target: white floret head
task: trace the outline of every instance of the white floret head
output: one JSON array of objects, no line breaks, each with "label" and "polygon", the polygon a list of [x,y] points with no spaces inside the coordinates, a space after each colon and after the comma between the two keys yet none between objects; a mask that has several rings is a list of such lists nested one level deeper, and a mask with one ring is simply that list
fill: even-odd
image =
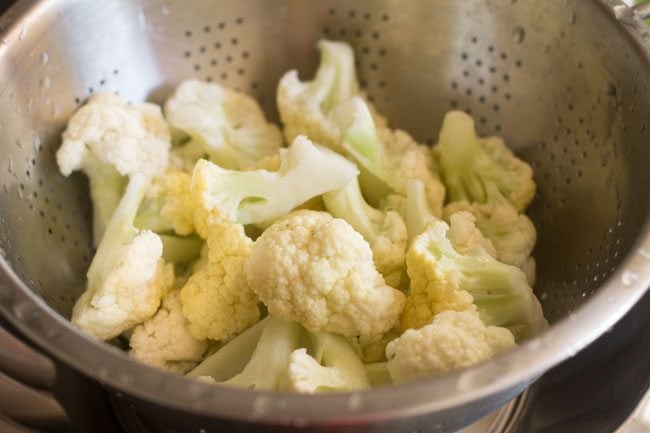
[{"label": "white floret head", "polygon": [[377,340],[395,324],[404,304],[404,295],[399,291],[385,284],[384,278],[377,271],[373,262],[370,246],[345,220],[333,218],[329,213],[313,211],[296,211],[273,224],[256,241],[246,265],[246,275],[249,286],[267,306],[270,313],[286,320],[297,321],[311,331],[322,330],[351,337],[356,336],[368,341]]},{"label": "white floret head", "polygon": [[164,173],[168,165],[171,142],[171,133],[159,107],[155,104],[145,103],[128,105],[121,97],[107,93],[102,93],[94,96],[72,116],[63,135],[63,144],[57,152],[56,159],[62,174],[68,176],[71,172],[82,169],[90,155],[112,166],[123,176],[141,173],[150,178]]},{"label": "white floret head", "polygon": [[430,324],[418,329],[409,329],[398,338],[387,344],[386,351],[389,372],[395,384],[445,373],[455,369],[467,367],[490,359],[497,353],[515,346],[514,336],[508,329],[504,328],[484,325],[475,309],[460,311],[444,311],[435,316]]}]

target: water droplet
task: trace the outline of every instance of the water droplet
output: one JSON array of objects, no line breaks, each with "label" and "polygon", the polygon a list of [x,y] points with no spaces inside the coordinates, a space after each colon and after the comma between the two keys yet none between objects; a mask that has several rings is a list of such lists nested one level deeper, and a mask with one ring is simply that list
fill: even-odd
[{"label": "water droplet", "polygon": [[270,398],[262,396],[258,396],[253,400],[252,404],[252,408],[251,417],[259,417],[267,414],[271,411],[273,402]]},{"label": "water droplet", "polygon": [[23,24],[23,25],[21,28],[19,35],[19,40],[23,40],[27,35],[28,31],[28,26],[27,24]]},{"label": "water droplet", "polygon": [[456,386],[460,392],[472,390],[480,386],[489,384],[497,380],[500,375],[491,373],[487,375],[481,375],[474,370],[469,370],[462,373],[461,374],[456,383]]},{"label": "water droplet", "polygon": [[650,261],[650,252],[646,251],[642,249],[638,249],[637,251],[639,255],[640,255],[646,259]]},{"label": "water droplet", "polygon": [[531,352],[535,352],[542,348],[544,344],[543,345],[543,340],[539,339],[534,339],[527,342],[526,342],[525,346],[527,350]]},{"label": "water droplet", "polygon": [[613,7],[613,11],[616,18],[619,19],[626,18],[624,17],[629,16],[630,11],[628,7],[624,5],[617,5]]},{"label": "water droplet", "polygon": [[142,29],[146,29],[147,28],[147,24],[146,17],[143,11],[141,11],[138,16],[138,18],[139,24]]},{"label": "water droplet", "polygon": [[579,351],[579,349],[570,344],[566,344],[562,346],[562,350],[567,357],[574,357]]},{"label": "water droplet", "polygon": [[48,64],[49,62],[49,56],[47,52],[45,52],[41,54],[41,65],[44,66]]},{"label": "water droplet", "polygon": [[308,424],[308,420],[305,418],[299,418],[301,417],[294,419],[292,422],[295,427],[299,428],[304,427]]},{"label": "water droplet", "polygon": [[513,30],[512,37],[515,43],[521,43],[524,41],[525,37],[525,29],[519,26]]},{"label": "water droplet", "polygon": [[617,94],[617,87],[615,83],[611,82],[610,81],[607,85],[606,92],[607,95],[611,97],[615,97]]},{"label": "water droplet", "polygon": [[115,377],[117,381],[125,385],[130,385],[132,384],[134,380],[133,376],[129,373],[123,371],[119,371],[114,374]]},{"label": "water droplet", "polygon": [[361,409],[363,401],[362,396],[358,394],[354,394],[349,396],[347,400],[347,404],[348,408],[352,411],[357,411]]},{"label": "water droplet", "polygon": [[35,151],[38,150],[38,149],[41,144],[40,136],[38,134],[34,133],[32,133],[31,138],[31,140],[33,147]]},{"label": "water droplet", "polygon": [[13,306],[13,313],[16,318],[20,321],[27,321],[36,320],[40,317],[40,313],[33,304],[26,302],[22,302]]},{"label": "water droplet", "polygon": [[101,367],[98,372],[98,375],[100,379],[108,380],[111,376],[111,370],[107,367]]},{"label": "water droplet", "polygon": [[44,77],[41,81],[41,89],[45,91],[50,89],[51,85],[51,81],[49,77]]},{"label": "water droplet", "polygon": [[57,328],[53,328],[49,326],[45,326],[44,328],[43,326],[43,333],[46,338],[51,339],[55,339],[59,338],[62,334],[61,333]]},{"label": "water droplet", "polygon": [[637,283],[638,279],[638,275],[634,272],[630,271],[624,271],[621,277],[621,280],[624,286],[629,287]]}]

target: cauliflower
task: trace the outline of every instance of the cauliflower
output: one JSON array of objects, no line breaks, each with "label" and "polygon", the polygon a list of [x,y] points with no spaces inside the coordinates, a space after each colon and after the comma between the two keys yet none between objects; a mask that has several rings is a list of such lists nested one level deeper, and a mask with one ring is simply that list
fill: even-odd
[{"label": "cauliflower", "polygon": [[[466,201],[459,201],[448,204],[444,209],[443,214],[446,220],[450,221],[453,215],[459,213],[471,213],[472,217],[465,216],[454,225],[448,235],[454,247],[463,254],[470,251],[466,248],[474,246],[478,243],[487,253],[501,262],[521,268],[525,273],[530,287],[535,283],[535,261],[530,255],[536,241],[536,230],[529,218],[523,214],[519,214],[509,202],[478,204],[471,204]],[[410,180],[407,186],[407,198],[405,208],[407,230],[410,240],[422,232],[429,223],[437,220],[428,207],[424,193],[423,184],[418,180]],[[461,242],[466,242],[464,248]]]},{"label": "cauliflower", "polygon": [[175,290],[169,293],[164,299],[161,307],[153,317],[135,328],[130,339],[130,350],[129,355],[147,364],[160,368],[182,373],[189,371],[201,360],[208,347],[207,341],[193,338],[188,329],[188,324],[181,311],[182,306],[179,297],[179,291]]},{"label": "cauliflower", "polygon": [[488,325],[508,327],[520,339],[536,334],[547,327],[540,304],[528,284],[525,275],[519,268],[501,263],[488,254],[477,249],[470,254],[464,255],[454,249],[448,237],[449,226],[441,221],[434,221],[420,234],[412,242],[407,254],[407,271],[411,281],[410,291],[401,318],[402,329],[419,328],[429,323],[436,314],[446,310],[462,311],[476,305],[483,321]]},{"label": "cauliflower", "polygon": [[[456,250],[462,254],[471,254],[478,249],[479,253],[483,251],[493,257],[496,257],[495,247],[490,240],[486,238],[476,225],[476,218],[470,212],[460,212],[454,218],[454,223],[450,225],[450,229],[447,234],[447,236]],[[423,182],[414,178],[407,183],[407,195],[405,207],[408,234],[410,240],[422,233],[431,222],[439,220],[429,209],[425,194]]]},{"label": "cauliflower", "polygon": [[494,246],[490,240],[486,238],[476,225],[476,218],[469,212],[462,211],[453,214],[450,218],[449,229],[447,233],[447,237],[451,243],[452,247],[460,254],[465,255],[479,255],[486,253],[491,257],[496,258],[497,254]]},{"label": "cauliflower", "polygon": [[256,297],[247,285],[243,266],[251,252],[252,241],[246,236],[241,225],[226,223],[213,226],[207,240],[208,248],[208,259],[206,264],[191,276],[180,292],[183,314],[189,323],[189,330],[192,336],[197,339],[228,340],[260,320],[260,314]]},{"label": "cauliflower", "polygon": [[526,215],[518,213],[512,205],[506,202],[501,203],[471,204],[465,201],[452,202],[444,208],[445,220],[460,211],[472,212],[476,219],[476,225],[481,231],[492,243],[496,251],[495,257],[501,262],[522,268],[529,258],[535,244],[537,235],[534,225]]},{"label": "cauliflower", "polygon": [[401,205],[403,214],[405,214],[405,218],[409,241],[410,242],[413,238],[422,233],[429,223],[438,219],[431,211],[427,202],[425,190],[423,182],[417,179],[412,179],[407,182],[406,200],[402,203],[393,204],[397,206]]},{"label": "cauliflower", "polygon": [[304,393],[313,393],[323,391],[349,391],[369,388],[370,384],[363,364],[348,341],[337,335],[320,332],[310,333],[313,350],[313,356],[307,353],[305,348],[296,349],[290,354],[285,387],[292,391]]},{"label": "cauliflower", "polygon": [[187,263],[196,259],[199,255],[203,242],[200,238],[192,235],[194,231],[193,219],[194,213],[194,204],[190,191],[191,176],[185,172],[173,170],[169,170],[165,175],[155,178],[138,210],[134,224],[137,228],[152,231],[158,234],[163,244],[163,256],[165,261],[175,263]]},{"label": "cauliflower", "polygon": [[294,322],[288,322],[272,316],[268,317],[237,337],[208,358],[187,375],[203,382],[259,390],[278,390],[285,381],[291,353],[300,347],[301,339],[304,335],[304,331],[300,325]]},{"label": "cauliflower", "polygon": [[198,155],[195,145],[201,145],[212,161],[227,169],[244,170],[256,165],[261,158],[274,155],[283,144],[280,130],[274,125],[266,121],[264,114],[255,100],[246,95],[228,90],[218,84],[203,82],[196,80],[188,80],[181,83],[165,105],[165,113],[168,120],[173,126],[187,132],[192,138],[191,152],[183,152]]},{"label": "cauliflower", "polygon": [[484,325],[475,309],[471,309],[461,311],[444,311],[434,316],[430,323],[419,329],[408,329],[403,335],[389,343],[386,349],[386,355],[388,359],[387,367],[391,377],[396,384],[444,373],[454,369],[467,367],[488,360],[498,353],[515,346],[513,334],[506,328]]},{"label": "cauliflower", "polygon": [[278,172],[270,172],[263,170],[244,172],[226,170],[205,160],[200,160],[196,165],[192,179],[191,191],[196,203],[194,220],[197,231],[204,237],[209,226],[223,220],[245,224],[262,223],[272,221],[286,214],[300,204],[315,196],[341,187],[359,173],[355,165],[339,155],[329,150],[315,145],[305,137],[299,136],[289,148],[281,153],[282,162]]},{"label": "cauliflower", "polygon": [[397,212],[391,211],[383,212],[368,205],[361,194],[357,178],[354,178],[341,189],[325,193],[322,197],[327,211],[335,217],[344,219],[369,242],[373,253],[373,259],[378,270],[384,277],[389,285],[399,288],[402,282],[405,271],[405,255],[407,244],[407,230],[403,219]]},{"label": "cauliflower", "polygon": [[385,349],[387,344],[394,339],[400,336],[402,332],[399,325],[396,325],[388,331],[378,340],[370,343],[360,344],[357,338],[350,338],[349,341],[353,346],[359,357],[364,364],[382,362],[386,360],[385,355]]},{"label": "cauliflower", "polygon": [[216,350],[205,357],[203,361],[185,376],[197,379],[210,383],[215,383],[224,381],[240,373],[251,359],[262,334],[271,318],[268,316],[219,347],[216,345]]},{"label": "cauliflower", "polygon": [[529,285],[532,287],[535,285],[536,277],[536,261],[532,256],[527,259],[521,267],[522,270],[525,274]]},{"label": "cauliflower", "polygon": [[85,332],[99,339],[107,340],[116,336],[153,316],[159,307],[161,298],[171,286],[174,280],[173,265],[165,265],[162,257],[163,247],[160,239],[154,232],[137,230],[133,225],[136,212],[147,187],[147,181],[142,174],[136,173],[131,178],[122,199],[110,220],[108,226],[87,273],[87,289],[78,300],[73,308],[71,321]]},{"label": "cauliflower", "polygon": [[474,203],[501,202],[506,201],[511,203],[517,211],[523,211],[534,197],[536,186],[532,179],[532,170],[530,166],[514,156],[501,139],[494,137],[486,139],[479,139],[476,134],[473,119],[468,115],[459,111],[451,111],[445,117],[439,135],[439,141],[433,150],[439,160],[442,178],[447,189],[449,202],[464,200]]},{"label": "cauliflower", "polygon": [[366,343],[377,340],[396,323],[403,306],[404,296],[401,292],[385,284],[384,278],[377,271],[372,260],[372,250],[360,234],[348,223],[323,212],[311,211],[297,211],[273,224],[256,241],[246,265],[246,277],[250,287],[266,305],[270,313],[284,319],[297,321],[311,331],[321,330],[340,334],[348,337],[357,336]]},{"label": "cauliflower", "polygon": [[167,168],[171,143],[170,130],[157,105],[146,103],[129,105],[118,96],[106,93],[102,93],[94,96],[72,116],[62,136],[63,142],[56,155],[57,163],[62,174],[67,177],[74,171],[81,170],[88,176],[93,207],[93,237],[95,245],[98,244],[109,220],[118,205],[126,183],[125,177],[140,173],[149,178],[162,174]]},{"label": "cauliflower", "polygon": [[[171,148],[169,157],[170,159],[169,166],[172,170],[184,172],[191,175],[194,166],[198,160],[208,158],[209,156],[204,147],[200,142],[189,139],[188,140],[176,145]],[[171,131],[179,131],[174,129]]]},{"label": "cauliflower", "polygon": [[300,135],[307,135],[311,140],[340,153],[344,153],[341,143],[341,134],[336,124],[329,117],[331,111],[351,97],[359,94],[359,86],[357,82],[352,48],[347,43],[321,40],[318,44],[321,54],[321,61],[313,81],[300,82],[297,70],[288,71],[281,79],[277,89],[277,105],[284,128],[284,133],[287,141],[291,142]]},{"label": "cauliflower", "polygon": [[423,182],[428,204],[434,215],[440,215],[445,194],[445,190],[435,170],[434,160],[428,148],[415,142],[405,131],[393,130],[383,127],[376,127],[369,109],[361,98],[355,97],[339,107],[334,115],[341,131],[344,131],[342,142],[345,149],[362,168],[360,178],[362,192],[371,204],[377,205],[391,194],[406,195],[408,180],[417,179]]},{"label": "cauliflower", "polygon": [[191,181],[191,175],[182,171],[170,170],[162,176],[155,179],[138,211],[135,222],[137,227],[151,230],[158,233],[167,233],[174,232],[179,235],[184,236],[194,233],[194,201],[190,191]]},{"label": "cauliflower", "polygon": [[[383,386],[392,385],[393,381],[388,370],[387,365],[387,361],[382,361],[378,362],[375,362],[364,364],[364,369],[372,387],[376,387]],[[385,355],[381,356],[385,359]]]}]

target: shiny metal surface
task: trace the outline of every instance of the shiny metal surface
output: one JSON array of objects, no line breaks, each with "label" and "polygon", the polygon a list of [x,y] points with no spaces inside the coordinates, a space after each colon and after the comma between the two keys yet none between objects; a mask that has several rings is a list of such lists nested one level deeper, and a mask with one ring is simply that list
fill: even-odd
[{"label": "shiny metal surface", "polygon": [[[650,292],[639,301],[625,317],[588,347],[577,355],[548,372],[529,388],[529,394],[526,402],[521,409],[520,416],[503,433],[627,433],[628,426],[643,426],[641,417],[631,418],[634,412],[638,413],[644,408],[640,405],[646,393],[650,404],[650,314]],[[639,432],[648,432],[647,428]]]},{"label": "shiny metal surface", "polygon": [[[0,20],[0,139],[0,290],[0,312],[28,337],[65,362],[119,391],[141,411],[163,408],[172,422],[189,412],[197,415],[186,428],[208,432],[223,426],[277,431],[307,426],[322,431],[449,431],[470,423],[514,397],[543,372],[582,349],[610,327],[642,296],[650,283],[650,193],[650,132],[646,113],[650,112],[650,34],[631,10],[617,0],[568,0],[563,2],[479,1],[399,2],[395,0],[350,2],[285,0],[251,1],[91,1],[21,1]],[[348,40],[357,49],[362,86],[395,126],[406,129],[422,142],[434,143],[443,113],[454,107],[474,114],[481,134],[501,134],[534,169],[539,192],[530,212],[539,232],[537,293],[553,326],[546,334],[485,364],[436,379],[356,394],[304,396],[219,389],[153,370],[131,360],[118,349],[83,336],[65,320],[83,287],[85,271],[92,256],[87,188],[82,174],[66,179],[58,174],[53,158],[65,120],[91,94],[101,90],[118,92],[130,100],[162,101],[178,81],[190,77],[216,80],[256,96],[273,117],[276,80],[289,68],[298,67],[305,77],[313,72],[317,60],[316,41],[322,37]]]}]

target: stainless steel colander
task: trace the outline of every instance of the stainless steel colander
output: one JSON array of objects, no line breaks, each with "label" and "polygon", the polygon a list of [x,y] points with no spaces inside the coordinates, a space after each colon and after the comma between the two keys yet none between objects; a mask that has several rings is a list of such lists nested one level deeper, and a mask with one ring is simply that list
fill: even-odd
[{"label": "stainless steel colander", "polygon": [[[0,311],[3,317],[48,353],[119,393],[125,406],[187,432],[242,431],[248,428],[266,432],[300,427],[318,431],[426,432],[451,430],[468,423],[511,399],[543,372],[583,348],[610,327],[645,293],[650,281],[650,35],[635,13],[618,0],[464,0],[410,1],[384,0],[342,1],[270,0],[176,1],[172,0],[36,1],[19,1],[0,22],[0,254]],[[535,289],[552,324],[551,330],[490,362],[443,377],[405,385],[352,394],[305,396],[226,389],[197,383],[138,364],[116,348],[90,340],[66,322],[72,306],[83,289],[86,269],[92,257],[89,199],[84,175],[62,178],[53,159],[66,119],[93,92],[113,91],[132,101],[163,101],[179,81],[191,77],[217,81],[257,97],[271,117],[277,118],[273,94],[280,75],[293,67],[309,78],[317,63],[316,41],[323,37],[348,41],[355,47],[362,86],[394,126],[410,131],[419,141],[434,144],[443,114],[454,107],[474,115],[480,134],[499,134],[533,167],[539,192],[529,212],[540,232],[536,253],[539,277]]]}]

